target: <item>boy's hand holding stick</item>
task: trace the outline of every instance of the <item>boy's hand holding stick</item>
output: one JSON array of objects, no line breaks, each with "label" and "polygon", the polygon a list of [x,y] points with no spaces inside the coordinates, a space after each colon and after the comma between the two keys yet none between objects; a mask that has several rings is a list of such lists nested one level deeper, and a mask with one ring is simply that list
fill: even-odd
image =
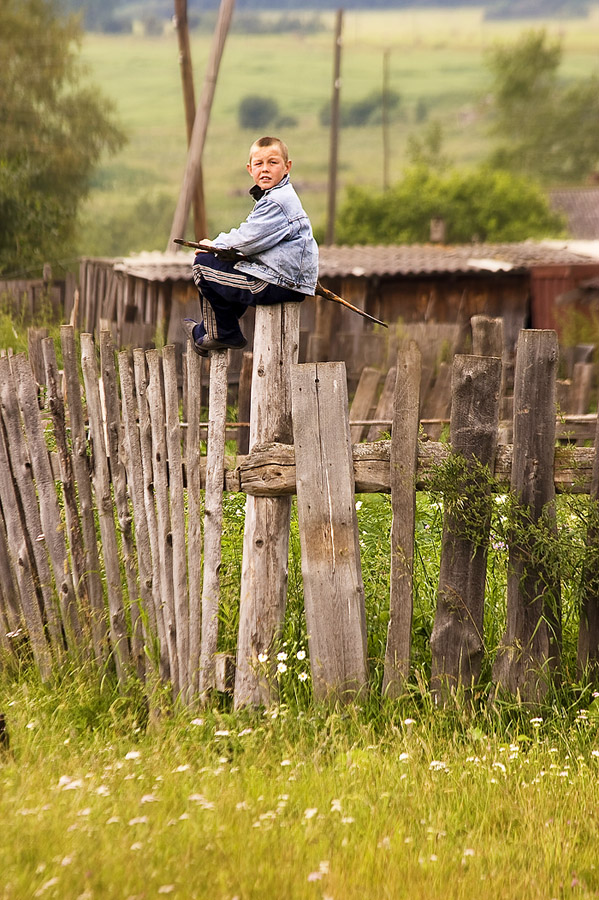
[{"label": "boy's hand holding stick", "polygon": [[[193,248],[201,252],[209,252],[228,260],[239,260],[247,258],[234,249],[219,248],[209,244],[174,238],[174,243]],[[315,294],[331,301],[336,302],[357,313],[363,317],[387,328],[388,324],[365,312],[347,301],[333,292],[323,287],[320,282],[317,282]]]}]

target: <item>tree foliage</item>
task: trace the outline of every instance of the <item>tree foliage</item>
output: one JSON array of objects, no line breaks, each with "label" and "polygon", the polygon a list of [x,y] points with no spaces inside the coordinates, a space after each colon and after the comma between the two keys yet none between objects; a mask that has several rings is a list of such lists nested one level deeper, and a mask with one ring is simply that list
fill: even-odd
[{"label": "tree foliage", "polygon": [[77,57],[81,34],[77,19],[60,17],[56,0],[0,0],[1,27],[0,40],[0,122],[0,272],[30,271],[45,260],[53,260],[72,250],[79,204],[86,195],[94,168],[104,152],[117,150],[126,138],[115,123],[113,109],[94,87],[82,81],[84,73]]},{"label": "tree foliage", "polygon": [[514,172],[530,175],[545,183],[573,183],[584,181],[599,165],[599,78],[595,75],[566,84],[560,80],[559,69],[562,57],[562,46],[559,39],[551,40],[544,30],[526,32],[515,45],[494,47],[486,59],[493,77],[494,121],[493,132],[498,138],[498,145],[490,160],[491,164]]},{"label": "tree foliage", "polygon": [[486,167],[470,171],[454,169],[439,173],[424,165],[413,165],[394,187],[382,195],[359,187],[350,187],[346,201],[340,208],[336,228],[337,243],[348,244],[360,243],[373,244],[427,242],[430,238],[430,223],[432,218],[441,218],[445,221],[447,242],[462,243],[474,240],[489,241],[517,241],[535,237],[560,236],[563,232],[563,221],[550,210],[545,196],[539,187],[529,179]]}]

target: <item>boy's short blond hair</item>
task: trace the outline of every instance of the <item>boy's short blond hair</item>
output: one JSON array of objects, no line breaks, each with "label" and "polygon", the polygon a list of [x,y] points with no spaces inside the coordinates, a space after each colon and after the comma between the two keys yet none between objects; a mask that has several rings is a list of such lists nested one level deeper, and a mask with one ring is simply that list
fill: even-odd
[{"label": "boy's short blond hair", "polygon": [[271,146],[277,146],[279,149],[284,162],[287,163],[289,159],[289,153],[287,145],[280,139],[276,137],[265,136],[258,139],[251,145],[249,153],[249,161],[251,162],[253,151],[258,148],[262,149]]}]

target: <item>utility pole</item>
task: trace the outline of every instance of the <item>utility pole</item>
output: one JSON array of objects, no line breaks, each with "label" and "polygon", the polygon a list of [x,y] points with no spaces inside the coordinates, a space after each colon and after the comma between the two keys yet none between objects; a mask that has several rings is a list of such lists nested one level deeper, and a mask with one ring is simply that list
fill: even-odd
[{"label": "utility pole", "polygon": [[180,193],[171,228],[167,250],[173,250],[173,239],[184,235],[194,192],[198,179],[211,109],[222,55],[236,0],[221,0],[218,17],[202,91],[195,118],[188,150],[187,161]]},{"label": "utility pole", "polygon": [[341,49],[342,43],[343,9],[338,9],[336,16],[334,54],[333,88],[331,104],[330,143],[328,190],[327,222],[325,242],[328,246],[334,243],[335,229],[338,155],[340,108],[341,68]]},{"label": "utility pole", "polygon": [[[187,0],[174,0],[175,14],[175,26],[177,32],[186,124],[188,148],[191,141],[196,109],[187,10]],[[199,240],[207,237],[207,227],[201,162],[192,202],[193,206],[195,238]]]}]

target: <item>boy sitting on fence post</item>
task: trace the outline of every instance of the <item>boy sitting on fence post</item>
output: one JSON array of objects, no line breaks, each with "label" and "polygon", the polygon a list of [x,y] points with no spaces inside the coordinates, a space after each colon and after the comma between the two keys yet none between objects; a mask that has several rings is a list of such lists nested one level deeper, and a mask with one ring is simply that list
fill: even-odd
[{"label": "boy sitting on fence post", "polygon": [[255,183],[250,192],[256,202],[252,211],[245,221],[229,232],[221,233],[207,245],[223,250],[225,254],[197,251],[193,265],[193,277],[199,293],[202,321],[183,319],[183,327],[195,350],[200,356],[207,356],[210,350],[241,349],[248,344],[240,329],[239,320],[250,305],[303,301],[305,295],[314,295],[318,274],[318,248],[313,236],[310,221],[289,179],[291,165],[286,144],[278,138],[265,136],[252,143],[246,168]]}]

